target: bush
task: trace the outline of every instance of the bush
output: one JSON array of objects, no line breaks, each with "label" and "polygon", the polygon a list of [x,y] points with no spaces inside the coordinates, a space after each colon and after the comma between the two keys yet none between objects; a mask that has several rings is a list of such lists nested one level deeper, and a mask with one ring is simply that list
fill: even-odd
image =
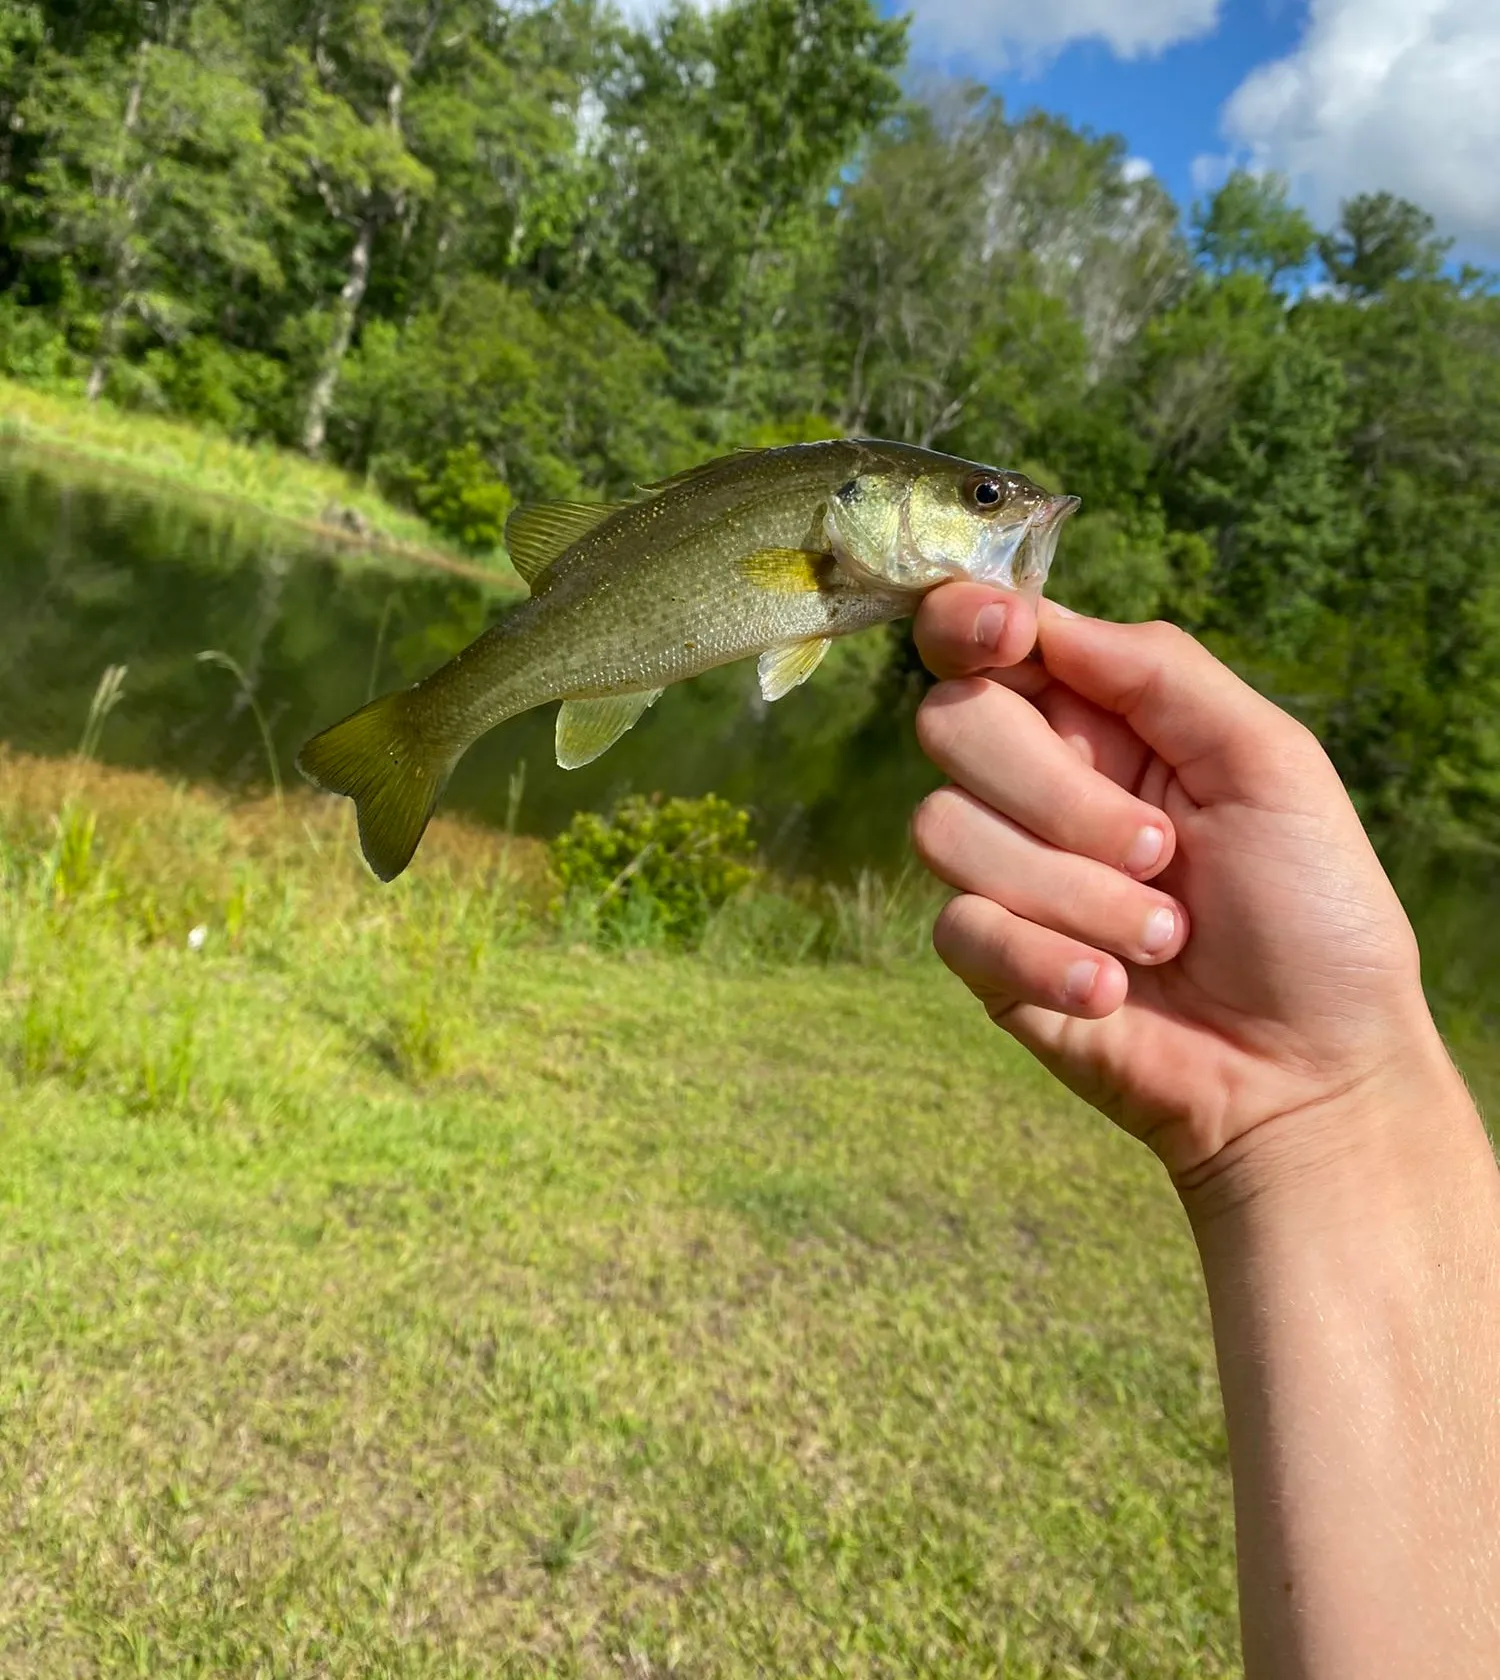
[{"label": "bush", "polygon": [[227,345],[209,337],[196,337],[148,353],[136,372],[140,390],[125,391],[124,369],[116,369],[111,391],[125,406],[164,407],[179,415],[213,425],[231,437],[248,438],[276,431],[276,421],[287,398],[285,365],[273,358]]},{"label": "bush", "polygon": [[699,941],[713,914],[757,878],[748,812],[713,794],[697,799],[632,796],[618,803],[608,818],[584,811],[552,844],[553,866],[564,891],[560,908],[565,918],[588,924],[588,931],[623,942],[645,943],[652,937],[678,945]]},{"label": "bush", "polygon": [[61,332],[38,306],[22,306],[13,295],[0,296],[0,372],[30,385],[54,389],[64,384],[79,372],[79,364]]},{"label": "bush", "polygon": [[497,548],[503,540],[505,522],[514,502],[510,490],[485,460],[477,445],[471,442],[446,453],[434,477],[421,468],[413,468],[408,476],[409,494],[415,507],[435,529],[449,536],[473,553],[484,553]]}]

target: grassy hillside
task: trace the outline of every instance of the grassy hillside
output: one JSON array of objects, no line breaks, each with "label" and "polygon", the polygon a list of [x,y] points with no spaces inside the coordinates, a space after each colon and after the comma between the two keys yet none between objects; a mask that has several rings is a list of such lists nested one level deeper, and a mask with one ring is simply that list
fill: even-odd
[{"label": "grassy hillside", "polygon": [[0,437],[126,473],[186,492],[243,506],[302,527],[324,539],[476,570],[475,562],[464,557],[416,515],[396,508],[365,484],[336,468],[269,444],[236,442],[183,420],[123,411],[103,399],[91,405],[79,395],[40,390],[0,377]]},{"label": "grassy hillside", "polygon": [[1012,1051],[933,961],[795,968],[569,948],[535,921],[548,888],[539,851],[438,822],[411,877],[382,890],[359,872],[343,811],[309,799],[240,808],[139,775],[0,757],[0,1333],[7,1351],[0,1420],[0,1674],[1223,1676],[1235,1671],[1228,1479],[1199,1275],[1182,1218],[1154,1165]]}]

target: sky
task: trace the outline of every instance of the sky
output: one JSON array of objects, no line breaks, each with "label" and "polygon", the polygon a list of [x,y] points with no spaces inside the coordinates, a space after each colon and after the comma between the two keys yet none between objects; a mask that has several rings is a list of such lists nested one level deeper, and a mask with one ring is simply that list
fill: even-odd
[{"label": "sky", "polygon": [[[1388,189],[1423,204],[1454,243],[1456,257],[1500,264],[1500,0],[880,0],[887,13],[911,12],[913,64],[962,74],[993,86],[1015,113],[1038,105],[1098,132],[1120,133],[1140,169],[1148,166],[1185,207],[1213,188],[1235,164],[1287,174],[1295,197],[1324,226],[1336,218],[1339,201],[1358,192]],[[638,18],[661,8],[665,0],[625,0]]]}]

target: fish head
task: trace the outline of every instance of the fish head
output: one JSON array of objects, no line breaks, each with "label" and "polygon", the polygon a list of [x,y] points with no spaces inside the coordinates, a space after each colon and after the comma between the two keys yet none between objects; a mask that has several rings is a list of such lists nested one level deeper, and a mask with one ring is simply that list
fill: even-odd
[{"label": "fish head", "polygon": [[932,466],[875,466],[846,483],[832,498],[825,529],[842,566],[865,582],[886,589],[922,592],[954,578],[985,583],[1039,597],[1054,558],[1062,525],[1080,505],[1078,497],[1053,495],[1022,474],[934,456]]}]

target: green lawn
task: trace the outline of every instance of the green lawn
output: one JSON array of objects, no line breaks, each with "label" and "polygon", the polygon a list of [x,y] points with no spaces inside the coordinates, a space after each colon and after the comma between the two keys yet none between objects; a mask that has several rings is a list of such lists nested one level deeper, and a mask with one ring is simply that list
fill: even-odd
[{"label": "green lawn", "polygon": [[1230,1505],[1224,1443],[1199,1276],[1184,1223],[1158,1169],[1012,1050],[935,962],[791,969],[565,948],[538,928],[539,858],[440,822],[410,877],[383,890],[358,873],[343,811],[297,799],[284,819],[135,777],[0,756],[0,1195],[4,1200],[0,1407],[0,1675],[1205,1676],[1235,1673]]}]

